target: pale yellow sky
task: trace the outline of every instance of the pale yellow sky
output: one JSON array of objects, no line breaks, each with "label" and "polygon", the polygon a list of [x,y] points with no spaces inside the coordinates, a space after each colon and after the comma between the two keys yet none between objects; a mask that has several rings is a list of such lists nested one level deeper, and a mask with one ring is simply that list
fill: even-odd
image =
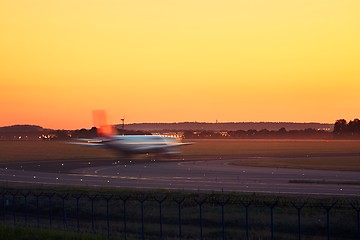
[{"label": "pale yellow sky", "polygon": [[360,87],[360,0],[314,0],[274,0],[233,0],[214,1],[206,0],[179,0],[69,1],[12,1],[0,0],[0,93],[1,109],[0,126],[25,123],[54,128],[79,128],[92,126],[91,110],[96,109],[106,109],[112,123],[119,122],[124,115],[127,122],[230,121],[254,121],[335,122],[338,118],[352,119],[359,117],[360,109],[358,98]]}]

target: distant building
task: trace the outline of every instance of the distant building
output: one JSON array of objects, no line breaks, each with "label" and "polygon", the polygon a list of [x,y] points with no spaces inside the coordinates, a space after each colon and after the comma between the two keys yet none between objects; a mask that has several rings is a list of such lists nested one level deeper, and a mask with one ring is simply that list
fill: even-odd
[{"label": "distant building", "polygon": [[226,131],[220,131],[219,134],[223,137],[229,137],[230,136],[228,132]]},{"label": "distant building", "polygon": [[167,132],[165,133],[152,133],[152,135],[162,136],[165,137],[169,137],[173,138],[180,139],[184,138],[184,133],[182,132],[179,133],[175,132]]}]

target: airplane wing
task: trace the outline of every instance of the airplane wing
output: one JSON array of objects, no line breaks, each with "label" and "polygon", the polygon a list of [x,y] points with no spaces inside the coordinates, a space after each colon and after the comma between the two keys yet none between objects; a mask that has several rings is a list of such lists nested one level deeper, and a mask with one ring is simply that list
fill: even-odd
[{"label": "airplane wing", "polygon": [[92,147],[99,146],[104,146],[104,143],[97,143],[81,142],[69,142],[67,143],[72,144],[86,146],[94,146]]},{"label": "airplane wing", "polygon": [[187,145],[191,145],[193,143],[172,143],[172,144],[154,145],[144,146],[138,147],[134,150],[141,152],[151,151],[155,151],[163,149],[175,148],[181,146]]},{"label": "airplane wing", "polygon": [[92,139],[88,139],[82,138],[80,139],[76,139],[76,141],[69,142],[67,143],[72,144],[86,146],[104,146],[105,144],[105,142],[109,142],[111,140],[98,138]]}]

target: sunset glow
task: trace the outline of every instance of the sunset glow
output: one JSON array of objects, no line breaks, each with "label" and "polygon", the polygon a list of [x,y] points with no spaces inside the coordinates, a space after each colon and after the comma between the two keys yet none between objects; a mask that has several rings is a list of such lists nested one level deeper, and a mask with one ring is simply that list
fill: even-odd
[{"label": "sunset glow", "polygon": [[57,0],[12,1],[0,0],[0,99],[1,103],[0,126],[19,124],[34,124],[57,129],[72,129],[93,126],[92,109],[106,109],[111,123],[119,123],[124,116],[126,123],[143,122],[173,122],[190,121],[223,122],[262,121],[321,122],[332,123],[339,118],[352,119],[360,117],[360,0],[273,0],[225,0],[221,1],[203,0],[125,0],[121,1]]}]

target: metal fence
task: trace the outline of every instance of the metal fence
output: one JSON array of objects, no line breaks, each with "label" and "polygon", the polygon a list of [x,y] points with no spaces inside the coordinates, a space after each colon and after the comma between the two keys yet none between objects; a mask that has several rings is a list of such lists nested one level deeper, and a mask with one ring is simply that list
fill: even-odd
[{"label": "metal fence", "polygon": [[110,239],[360,239],[360,199],[318,199],[292,198],[219,193],[208,194],[202,193],[182,193],[160,192],[155,194],[139,192],[128,193],[104,193],[60,191],[38,191],[12,190],[3,189],[0,193],[1,201],[0,224],[5,225],[69,231],[103,235]]}]

